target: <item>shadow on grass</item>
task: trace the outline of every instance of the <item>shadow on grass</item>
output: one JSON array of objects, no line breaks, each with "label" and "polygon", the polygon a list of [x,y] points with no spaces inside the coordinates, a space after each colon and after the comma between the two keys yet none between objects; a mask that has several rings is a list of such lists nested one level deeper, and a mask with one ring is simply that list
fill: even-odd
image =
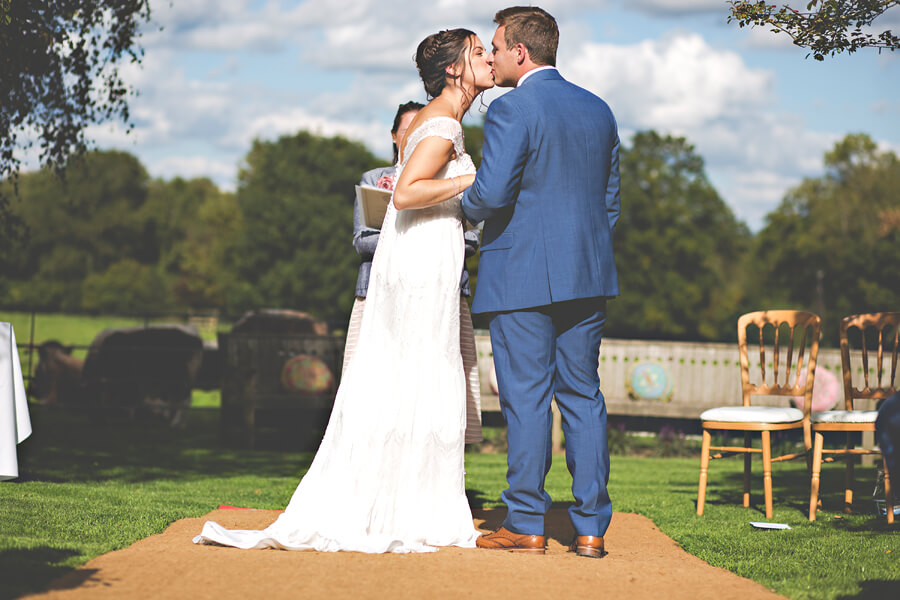
[{"label": "shadow on grass", "polygon": [[[18,597],[25,594],[40,591],[46,587],[47,582],[73,572],[76,568],[59,564],[80,553],[74,550],[41,546],[32,548],[8,549],[0,551],[0,563],[3,575],[0,579],[0,599],[4,600]],[[89,576],[89,571],[84,571]]]},{"label": "shadow on grass", "polygon": [[[545,527],[544,534],[548,540],[555,540],[561,544],[567,546],[572,542],[574,533],[567,510],[572,504],[567,502],[552,502],[551,509],[545,519]],[[480,527],[484,530],[495,531],[502,526],[507,514],[506,507],[501,507],[485,509],[473,506],[473,517],[484,520]]]},{"label": "shadow on grass", "polygon": [[[797,461],[776,466],[773,470],[773,506],[792,509],[804,514],[808,514],[810,490],[810,478],[802,459]],[[743,501],[743,463],[737,459],[732,459],[740,462],[740,466],[716,470],[712,463],[707,486],[706,504],[710,506],[740,506]],[[869,515],[873,518],[865,525],[854,524],[861,530],[888,530],[885,518],[877,516],[871,494],[874,485],[876,472],[875,467],[862,467],[857,465],[853,482],[854,495],[853,512],[858,515]],[[819,514],[835,514],[843,512],[845,473],[843,466],[837,467],[829,465],[821,471]],[[764,517],[765,510],[761,462],[755,461],[751,476],[751,509]],[[682,490],[692,492],[695,507],[696,503],[697,487],[690,490],[686,487]],[[879,521],[884,522],[885,528],[878,526]],[[699,463],[696,476],[699,484]]]},{"label": "shadow on grass", "polygon": [[490,498],[483,494],[480,490],[472,489],[466,489],[465,492],[469,505],[471,509],[477,509],[494,508],[497,506],[499,498]]},{"label": "shadow on grass", "polygon": [[[869,514],[865,511],[856,509],[855,513],[858,517],[864,515],[867,517],[864,521],[852,520],[846,520],[840,515],[833,519],[831,526],[836,530],[857,534],[876,536],[886,533],[894,533],[897,528],[888,523],[884,515],[877,514],[873,511]],[[898,596],[900,596],[900,582],[897,585]]]},{"label": "shadow on grass", "polygon": [[19,463],[20,477],[17,481],[81,482],[111,480],[137,482],[159,479],[182,480],[204,476],[225,477],[252,474],[262,476],[296,476],[298,463],[305,469],[311,461],[313,454],[280,450],[241,450],[223,447],[219,435],[219,409],[205,408],[191,409],[186,428],[175,429],[159,424],[144,424],[125,421],[93,423],[83,414],[31,406],[33,435],[19,446]]},{"label": "shadow on grass", "polygon": [[836,600],[882,600],[890,598],[896,598],[900,589],[900,579],[892,580],[876,580],[860,581],[859,584],[861,589],[859,593],[851,595],[846,595],[838,596]]}]

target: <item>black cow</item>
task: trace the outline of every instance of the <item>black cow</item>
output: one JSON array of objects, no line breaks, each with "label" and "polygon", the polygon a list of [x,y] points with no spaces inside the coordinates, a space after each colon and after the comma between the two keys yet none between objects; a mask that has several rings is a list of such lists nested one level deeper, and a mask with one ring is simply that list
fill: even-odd
[{"label": "black cow", "polygon": [[194,326],[168,325],[151,325],[146,327],[103,330],[93,341],[86,358],[82,374],[86,397],[104,414],[112,416],[123,412],[132,418],[149,418],[160,419],[174,426],[183,425],[185,413],[191,402],[191,392],[203,359],[203,342]]}]

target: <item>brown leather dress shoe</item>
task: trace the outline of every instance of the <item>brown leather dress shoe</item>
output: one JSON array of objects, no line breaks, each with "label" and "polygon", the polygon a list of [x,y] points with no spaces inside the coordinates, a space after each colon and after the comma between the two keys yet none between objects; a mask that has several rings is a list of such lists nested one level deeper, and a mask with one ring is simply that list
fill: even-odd
[{"label": "brown leather dress shoe", "polygon": [[518,534],[501,527],[501,528],[489,534],[485,534],[477,538],[476,543],[477,547],[487,549],[495,549],[512,551],[513,552],[535,554],[545,554],[545,537],[541,535],[536,535]]},{"label": "brown leather dress shoe", "polygon": [[580,556],[595,558],[601,558],[607,554],[604,547],[604,538],[601,536],[576,536],[571,545],[570,550]]}]

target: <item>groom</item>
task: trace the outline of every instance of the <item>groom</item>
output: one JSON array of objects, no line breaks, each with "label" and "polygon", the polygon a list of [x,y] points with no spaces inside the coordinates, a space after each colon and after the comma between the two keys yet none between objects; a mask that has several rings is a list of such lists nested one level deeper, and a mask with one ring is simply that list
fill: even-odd
[{"label": "groom", "polygon": [[605,400],[599,389],[598,358],[608,298],[619,294],[611,240],[620,209],[617,125],[608,105],[598,97],[566,81],[555,68],[559,32],[554,17],[537,7],[514,7],[499,11],[494,18],[498,26],[493,39],[493,74],[496,85],[516,88],[491,102],[485,121],[481,168],[461,204],[470,222],[485,221],[473,313],[488,313],[502,411],[508,426],[508,489],[501,495],[509,510],[501,528],[478,539],[478,547],[534,553],[545,552],[544,516],[552,501],[543,484],[551,463],[551,398],[555,395],[562,416],[567,466],[573,478],[574,505],[568,510],[576,534],[570,549],[580,555],[599,558],[605,554],[603,537],[613,514],[607,488],[609,472]]}]

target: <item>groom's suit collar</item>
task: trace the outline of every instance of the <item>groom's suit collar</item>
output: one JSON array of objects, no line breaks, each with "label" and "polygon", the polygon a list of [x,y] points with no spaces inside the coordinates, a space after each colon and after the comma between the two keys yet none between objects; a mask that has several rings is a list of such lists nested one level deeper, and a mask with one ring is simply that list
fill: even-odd
[{"label": "groom's suit collar", "polygon": [[533,79],[549,79],[562,78],[555,66],[545,65],[531,70],[524,74],[519,80],[516,87],[520,87],[525,83]]}]

